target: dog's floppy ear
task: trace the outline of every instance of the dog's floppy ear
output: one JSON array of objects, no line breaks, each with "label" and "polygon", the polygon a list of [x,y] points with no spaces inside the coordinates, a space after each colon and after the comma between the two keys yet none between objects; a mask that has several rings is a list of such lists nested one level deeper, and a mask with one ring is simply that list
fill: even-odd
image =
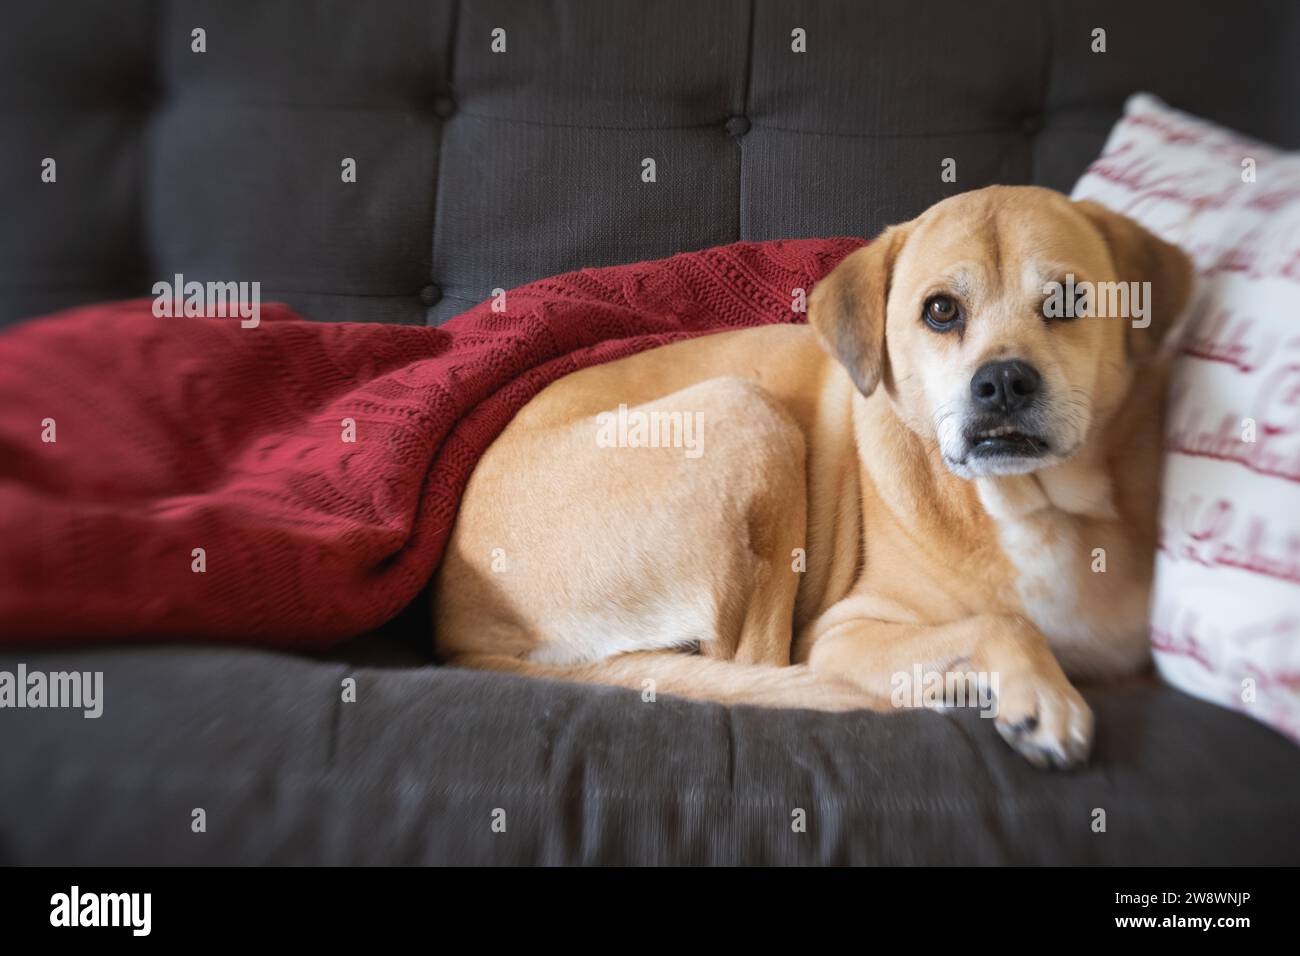
[{"label": "dog's floppy ear", "polygon": [[1193,286],[1193,268],[1191,260],[1179,247],[1164,241],[1131,219],[1095,202],[1086,200],[1075,203],[1105,238],[1120,281],[1128,283],[1150,282],[1150,295],[1147,303],[1149,326],[1130,326],[1128,337],[1132,356],[1141,359],[1152,357],[1186,305]]},{"label": "dog's floppy ear", "polygon": [[894,262],[906,236],[906,227],[893,226],[862,248],[849,255],[815,286],[809,300],[808,320],[824,348],[845,367],[858,390],[864,395],[870,395],[880,382],[885,362],[885,312]]}]

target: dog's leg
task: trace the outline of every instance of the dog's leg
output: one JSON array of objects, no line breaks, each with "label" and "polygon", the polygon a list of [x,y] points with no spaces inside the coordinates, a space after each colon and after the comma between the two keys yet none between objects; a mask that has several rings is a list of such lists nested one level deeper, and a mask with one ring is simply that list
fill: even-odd
[{"label": "dog's leg", "polygon": [[1045,637],[1029,623],[1015,616],[977,616],[940,625],[892,622],[870,618],[881,606],[867,597],[851,595],[828,610],[800,635],[794,660],[807,660],[812,669],[830,679],[851,680],[875,696],[889,697],[900,675],[910,681],[918,664],[923,674],[943,674],[958,671],[996,676],[998,690],[995,726],[1006,742],[1036,766],[1074,767],[1086,762],[1093,736],[1092,711],[1066,677],[1052,653]]},{"label": "dog's leg", "polygon": [[[807,528],[806,458],[803,437],[794,422],[758,387],[750,388],[751,420],[761,416],[768,421],[761,443],[750,442],[742,457],[754,460],[743,466],[752,475],[734,480],[738,487],[747,488],[743,524],[738,537],[722,545],[734,551],[732,575],[739,585],[727,596],[739,602],[741,611],[737,625],[723,628],[723,633],[737,635],[733,648],[720,641],[703,647],[705,654],[741,663],[784,667],[790,664],[793,614],[801,575],[795,569],[797,551],[805,547]],[[733,448],[731,454],[739,459],[742,452]]]},{"label": "dog's leg", "polygon": [[[579,665],[626,652],[696,648],[705,657],[772,666],[788,664],[798,575],[790,564],[805,535],[805,444],[797,422],[770,393],[753,381],[720,376],[655,400],[535,432],[515,435],[485,456],[470,485],[440,570],[436,606],[438,653],[445,658],[503,654],[547,665]],[[626,437],[614,426],[626,421]]]}]

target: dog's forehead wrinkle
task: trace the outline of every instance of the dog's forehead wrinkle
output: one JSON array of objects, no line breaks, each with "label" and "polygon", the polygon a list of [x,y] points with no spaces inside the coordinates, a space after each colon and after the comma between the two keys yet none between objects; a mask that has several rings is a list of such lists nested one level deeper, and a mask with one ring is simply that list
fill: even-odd
[{"label": "dog's forehead wrinkle", "polygon": [[951,283],[954,291],[960,296],[967,299],[972,293],[974,284],[969,273],[963,269],[959,269],[952,274]]},{"label": "dog's forehead wrinkle", "polygon": [[1011,259],[1014,253],[1003,247],[1011,242],[1011,238],[1003,228],[996,222],[990,223],[993,241],[990,245],[992,254],[991,267],[995,275],[1001,274],[1004,261]]},{"label": "dog's forehead wrinkle", "polygon": [[1069,264],[1055,259],[1036,258],[1026,260],[1022,274],[1024,291],[1030,294],[1038,294],[1043,292],[1043,287],[1049,283],[1062,280],[1068,275],[1076,274],[1076,270]]},{"label": "dog's forehead wrinkle", "polygon": [[977,260],[963,258],[943,263],[929,271],[926,286],[945,289],[963,298],[968,298],[982,291],[987,285],[987,281],[982,263]]}]

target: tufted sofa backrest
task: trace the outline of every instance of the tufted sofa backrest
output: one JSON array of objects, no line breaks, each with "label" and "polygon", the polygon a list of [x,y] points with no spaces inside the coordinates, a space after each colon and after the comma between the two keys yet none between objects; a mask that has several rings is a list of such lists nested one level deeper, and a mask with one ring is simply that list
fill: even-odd
[{"label": "tufted sofa backrest", "polygon": [[[650,258],[732,241],[823,235],[869,235],[955,192],[995,183],[1036,183],[1066,190],[1099,150],[1128,93],[1148,89],[1176,106],[1286,147],[1300,146],[1300,4],[1292,0],[1236,0],[1230,3],[1031,0],[555,0],[64,0],[8,5],[0,29],[0,323],[84,302],[146,295],[159,279],[260,281],[263,300],[282,299],[312,319],[439,324],[499,289],[573,268]],[[955,182],[942,179],[945,160],[955,160]]]}]

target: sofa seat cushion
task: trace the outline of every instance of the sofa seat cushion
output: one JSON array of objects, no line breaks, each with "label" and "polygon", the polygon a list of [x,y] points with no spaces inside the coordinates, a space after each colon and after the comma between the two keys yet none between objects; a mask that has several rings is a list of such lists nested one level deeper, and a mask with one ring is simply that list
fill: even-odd
[{"label": "sofa seat cushion", "polygon": [[[973,712],[839,715],[703,705],[662,696],[652,704],[627,691],[414,664],[410,649],[356,644],[383,667],[301,658],[253,649],[187,647],[1,656],[0,669],[104,671],[103,715],[91,720],[72,710],[7,710],[0,714],[0,862],[58,864],[371,863],[696,864],[1191,864],[1300,863],[1300,751],[1272,729],[1148,680],[1085,692],[1099,723],[1092,766],[1067,775],[1033,771]],[[344,679],[355,679],[355,702],[343,702]],[[195,809],[203,809],[207,832],[194,832]]]}]

